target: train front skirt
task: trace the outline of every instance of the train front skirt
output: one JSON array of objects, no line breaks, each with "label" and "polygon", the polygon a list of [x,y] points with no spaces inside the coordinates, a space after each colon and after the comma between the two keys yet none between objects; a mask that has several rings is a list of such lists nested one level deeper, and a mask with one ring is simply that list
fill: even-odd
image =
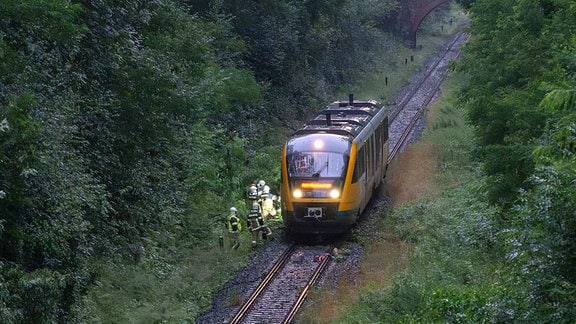
[{"label": "train front skirt", "polygon": [[345,211],[338,211],[336,204],[321,204],[307,205],[295,204],[295,211],[284,211],[282,216],[287,227],[292,233],[311,234],[323,233],[336,234],[340,234],[346,232],[357,220],[357,211],[353,210]]}]

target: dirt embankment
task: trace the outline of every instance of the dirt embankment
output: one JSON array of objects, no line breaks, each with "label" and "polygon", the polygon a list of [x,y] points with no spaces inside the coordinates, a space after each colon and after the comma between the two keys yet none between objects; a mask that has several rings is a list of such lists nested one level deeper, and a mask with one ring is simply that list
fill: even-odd
[{"label": "dirt embankment", "polygon": [[429,187],[431,178],[436,171],[436,156],[434,150],[433,145],[424,142],[420,142],[410,147],[397,158],[389,167],[389,178],[387,182],[387,189],[392,202],[392,206],[395,207],[408,202],[412,202],[418,200],[421,196]]}]

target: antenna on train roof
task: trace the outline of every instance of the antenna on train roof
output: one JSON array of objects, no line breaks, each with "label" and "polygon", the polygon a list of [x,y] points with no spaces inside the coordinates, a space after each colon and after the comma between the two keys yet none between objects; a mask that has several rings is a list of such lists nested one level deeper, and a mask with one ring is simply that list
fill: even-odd
[{"label": "antenna on train roof", "polygon": [[[326,125],[328,126],[332,126],[331,113],[331,112],[328,108],[326,111],[325,109],[326,119]],[[354,101],[353,94],[349,94],[348,108],[349,107],[354,107]],[[343,107],[343,103],[339,102],[335,102],[332,104],[328,106],[337,108],[340,107],[338,106]]]}]

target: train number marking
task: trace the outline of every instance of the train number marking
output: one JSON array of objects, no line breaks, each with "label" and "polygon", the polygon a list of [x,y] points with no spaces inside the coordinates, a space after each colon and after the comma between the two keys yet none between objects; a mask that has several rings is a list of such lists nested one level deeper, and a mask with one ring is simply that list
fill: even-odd
[{"label": "train number marking", "polygon": [[323,217],[323,213],[322,208],[316,207],[310,207],[309,206],[308,211],[304,217],[309,217],[318,219]]}]

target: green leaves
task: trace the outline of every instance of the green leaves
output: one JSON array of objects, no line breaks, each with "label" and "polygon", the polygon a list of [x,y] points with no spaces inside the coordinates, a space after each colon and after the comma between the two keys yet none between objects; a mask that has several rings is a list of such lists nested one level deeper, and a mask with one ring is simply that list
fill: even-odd
[{"label": "green leaves", "polygon": [[[570,9],[564,1],[550,2],[477,0],[472,8],[474,16],[472,27],[473,36],[467,47],[463,68],[471,75],[470,82],[462,97],[470,112],[470,121],[475,125],[479,141],[485,147],[482,151],[487,165],[486,169],[494,185],[488,194],[505,206],[510,206],[516,197],[515,190],[528,188],[526,179],[531,175],[530,163],[524,163],[525,167],[502,170],[493,167],[497,160],[511,162],[507,154],[524,154],[511,159],[519,161],[529,161],[529,153],[536,148],[536,143],[549,127],[546,122],[554,123],[567,111],[573,109],[575,97],[571,90],[553,90],[546,93],[543,88],[550,89],[550,84],[561,85],[564,89],[569,78],[567,53],[573,46],[569,30],[575,28],[573,19],[566,19]],[[510,153],[500,154],[491,148],[494,145],[509,146]],[[556,134],[560,142],[569,143],[570,135],[560,131]],[[513,147],[525,144],[521,153]]]},{"label": "green leaves", "polygon": [[540,107],[546,111],[552,113],[556,112],[561,113],[567,113],[576,109],[576,89],[555,89],[546,94],[540,103]]},{"label": "green leaves", "polygon": [[511,224],[514,231],[508,231],[506,238],[506,249],[517,270],[511,274],[515,282],[523,286],[526,290],[525,294],[519,296],[517,301],[523,305],[523,311],[534,318],[571,318],[574,314],[574,297],[572,293],[576,287],[576,277],[573,270],[576,263],[573,252],[576,248],[574,241],[576,237],[576,218],[574,212],[576,205],[576,197],[573,186],[576,176],[574,172],[550,167],[539,167],[532,180],[534,184],[533,189],[522,195],[523,204],[516,207],[516,217]]},{"label": "green leaves", "polygon": [[[32,108],[35,101],[33,95],[29,93],[17,98],[11,98],[6,109],[0,112],[0,119],[2,119],[2,130],[0,133],[0,189],[4,191],[5,198],[0,201],[0,206],[4,206],[3,217],[14,220],[19,210],[29,203],[25,193],[27,178],[37,173],[39,155],[37,150],[40,127],[40,123],[31,117]],[[14,223],[9,223],[6,227],[12,227]]]},{"label": "green leaves", "polygon": [[22,37],[31,37],[36,40],[60,42],[71,45],[77,43],[80,36],[86,28],[79,19],[82,8],[80,4],[74,4],[67,0],[25,0],[23,1],[9,1],[4,3],[0,8],[0,25],[12,27],[3,30],[20,33]]},{"label": "green leaves", "polygon": [[576,116],[574,112],[576,99],[573,74],[575,51],[573,32],[576,23],[573,18],[576,9],[570,1],[503,1],[484,0],[476,1],[472,9],[475,18],[472,29],[473,37],[468,48],[469,59],[476,61],[476,66],[464,68],[471,74],[471,83],[464,94],[471,113],[471,121],[478,129],[485,169],[488,176],[488,197],[504,209],[506,227],[501,230],[500,239],[513,268],[507,277],[513,287],[514,294],[507,300],[503,296],[500,304],[514,310],[517,318],[529,318],[536,321],[545,321],[551,318],[568,319],[574,316],[574,299],[570,293],[574,291],[576,279],[568,270],[576,266],[573,256],[576,225],[574,220],[576,153]]}]

